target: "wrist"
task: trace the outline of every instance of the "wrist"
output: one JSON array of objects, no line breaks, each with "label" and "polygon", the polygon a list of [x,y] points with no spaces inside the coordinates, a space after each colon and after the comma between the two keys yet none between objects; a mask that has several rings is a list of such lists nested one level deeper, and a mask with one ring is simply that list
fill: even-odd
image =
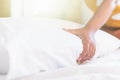
[{"label": "wrist", "polygon": [[83,31],[91,35],[94,35],[97,30],[92,29],[94,28],[85,27],[84,26]]}]

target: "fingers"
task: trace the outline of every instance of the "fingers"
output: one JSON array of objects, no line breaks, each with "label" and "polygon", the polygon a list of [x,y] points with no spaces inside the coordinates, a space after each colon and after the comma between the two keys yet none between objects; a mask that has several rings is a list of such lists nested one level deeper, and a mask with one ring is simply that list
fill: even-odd
[{"label": "fingers", "polygon": [[96,50],[95,49],[95,45],[92,43],[88,43],[90,44],[84,45],[83,49],[84,47],[83,51],[79,57],[78,56],[77,63],[79,64],[83,63],[87,60],[90,60],[94,55]]},{"label": "fingers", "polygon": [[77,62],[79,64],[83,63],[84,61],[84,59],[85,61],[87,57],[86,57],[89,52],[88,46],[90,45],[85,45],[84,47],[83,45],[83,50],[80,56],[78,57]]},{"label": "fingers", "polygon": [[90,52],[89,51],[87,47],[85,48],[84,49],[80,56],[78,57],[77,62],[79,64],[80,64],[87,60],[88,56],[87,58],[88,55],[86,55]]},{"label": "fingers", "polygon": [[89,58],[87,59],[90,60],[94,55],[96,50],[95,49],[95,45],[93,44],[91,44],[89,48],[89,52],[88,55],[85,56]]},{"label": "fingers", "polygon": [[83,46],[83,50],[80,56],[78,57],[77,62],[79,64],[85,62],[87,60],[89,60],[94,56],[95,52],[95,46],[94,42],[95,44],[94,39],[94,34],[92,33],[91,35],[89,32],[82,28],[83,29],[62,29],[73,34],[79,37],[82,41]]}]

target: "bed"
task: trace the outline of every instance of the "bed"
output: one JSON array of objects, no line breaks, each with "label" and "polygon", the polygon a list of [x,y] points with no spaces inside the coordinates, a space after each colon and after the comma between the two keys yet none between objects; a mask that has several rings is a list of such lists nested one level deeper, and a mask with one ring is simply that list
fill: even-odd
[{"label": "bed", "polygon": [[[82,51],[82,44],[81,39],[80,39],[76,36],[70,33],[64,31],[62,28],[78,28],[83,27],[85,26],[74,22],[58,19],[42,19],[30,17],[22,17],[20,18],[0,18],[0,32],[1,30],[0,37],[1,51],[1,61],[0,65],[3,67],[0,67],[0,80],[67,80],[65,79],[73,80],[91,80],[89,79],[95,80],[93,79],[102,80],[100,79],[107,80],[118,80],[120,79],[119,74],[120,76],[119,66],[120,68],[120,40],[113,36],[103,31],[99,30],[96,34],[95,36],[96,40],[97,50],[96,54],[91,60],[86,62],[86,63],[79,65],[76,64],[76,59]],[[7,55],[2,55],[5,54]]]},{"label": "bed", "polygon": [[[108,61],[109,60],[112,62],[108,64],[105,63],[107,62],[100,64],[95,64],[83,65],[74,67],[64,68],[52,71],[45,72],[41,73],[38,73],[27,76],[17,79],[14,80],[69,80],[67,79],[72,80],[119,80],[120,78],[120,71],[119,67],[120,69],[119,59],[116,61],[112,61],[112,58],[111,61],[109,57]],[[119,56],[120,50],[117,50],[116,52]],[[104,59],[106,60],[105,57]]]}]

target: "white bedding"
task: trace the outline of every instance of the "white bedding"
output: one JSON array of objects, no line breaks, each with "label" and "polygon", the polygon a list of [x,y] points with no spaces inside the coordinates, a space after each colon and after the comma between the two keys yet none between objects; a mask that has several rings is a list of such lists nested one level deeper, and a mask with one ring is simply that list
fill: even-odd
[{"label": "white bedding", "polygon": [[[25,76],[20,78],[14,79],[17,80],[120,80],[120,62],[119,64],[120,60],[120,49],[119,49],[115,51],[114,51],[112,55],[108,56],[105,57],[97,60],[96,58],[96,62],[98,63],[91,64],[91,63],[78,66],[64,68],[51,71],[41,73],[37,73],[27,76]],[[102,63],[100,61],[101,59]],[[104,60],[106,61],[103,61]]]},{"label": "white bedding", "polygon": [[7,75],[0,75],[0,80],[6,80],[7,79]]},{"label": "white bedding", "polygon": [[[91,79],[95,76],[96,78],[96,76],[100,77],[100,79],[105,77],[102,74],[104,73],[106,69],[108,69],[106,72],[108,73],[115,69],[115,73],[119,73],[116,69],[119,69],[119,60],[120,54],[119,56],[120,50],[117,48],[120,47],[120,40],[102,31],[98,31],[96,35],[96,40],[97,50],[96,54],[92,60],[78,67],[76,63],[76,59],[79,55],[82,50],[82,45],[81,40],[77,37],[69,33],[62,30],[61,27],[70,27],[74,28],[78,27],[82,25],[68,21],[60,20],[41,19],[35,18],[27,18],[23,19],[23,18],[18,19],[14,18],[13,19],[9,18],[10,19],[0,19],[1,22],[3,27],[0,29],[4,30],[0,39],[1,39],[0,43],[5,47],[9,55],[9,71],[7,77],[8,80],[10,79],[23,80],[39,80],[50,79],[49,76],[52,79],[65,80],[67,77],[67,79],[76,80],[73,78],[81,78],[77,76],[80,75],[84,80],[88,80],[87,77],[90,77]],[[29,76],[28,75],[30,75],[33,74],[32,76]],[[109,65],[111,66],[109,69]],[[116,65],[115,67],[112,65]],[[102,67],[98,66],[101,65]],[[92,73],[93,75],[89,74]],[[114,76],[114,74],[111,75]],[[27,76],[29,77],[23,77]],[[90,68],[92,67],[93,69]],[[100,71],[100,76],[99,74]]]}]

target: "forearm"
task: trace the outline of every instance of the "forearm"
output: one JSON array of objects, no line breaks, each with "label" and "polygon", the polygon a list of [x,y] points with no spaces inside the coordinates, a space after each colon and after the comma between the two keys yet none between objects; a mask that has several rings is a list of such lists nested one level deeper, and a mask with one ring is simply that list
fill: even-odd
[{"label": "forearm", "polygon": [[86,28],[89,32],[93,32],[94,33],[103,26],[108,19],[112,12],[116,6],[116,1],[118,0],[104,0],[103,2],[94,15],[90,20],[85,27],[85,30]]}]

